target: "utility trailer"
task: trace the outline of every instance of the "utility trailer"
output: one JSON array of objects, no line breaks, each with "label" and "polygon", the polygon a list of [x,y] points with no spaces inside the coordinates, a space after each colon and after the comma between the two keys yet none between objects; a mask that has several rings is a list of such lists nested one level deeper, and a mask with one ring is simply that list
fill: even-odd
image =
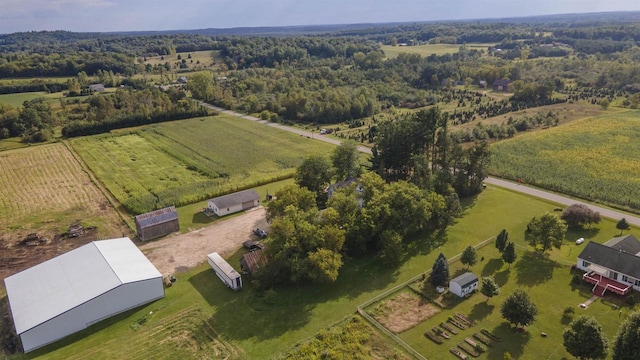
[{"label": "utility trailer", "polygon": [[212,269],[213,269],[220,280],[233,290],[236,291],[240,290],[242,287],[242,282],[241,275],[227,262],[216,252],[215,252],[208,255],[208,262]]}]

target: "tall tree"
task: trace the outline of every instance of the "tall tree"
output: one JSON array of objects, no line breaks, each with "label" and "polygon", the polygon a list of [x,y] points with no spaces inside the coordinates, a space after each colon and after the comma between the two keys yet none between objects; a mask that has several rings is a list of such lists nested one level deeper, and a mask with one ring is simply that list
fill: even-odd
[{"label": "tall tree", "polygon": [[359,158],[360,154],[356,143],[351,141],[341,142],[341,145],[335,148],[331,156],[331,161],[334,168],[336,178],[339,182],[349,178],[356,178],[360,176],[362,170]]},{"label": "tall tree", "polygon": [[296,182],[299,186],[304,187],[315,193],[317,198],[320,197],[331,180],[331,165],[327,159],[320,155],[309,155],[297,169],[294,178]]},{"label": "tall tree", "polygon": [[508,242],[508,232],[504,228],[498,235],[496,239],[495,246],[501,253],[503,252],[507,242]]},{"label": "tall tree", "polygon": [[305,188],[295,185],[289,185],[278,191],[275,195],[275,199],[269,202],[267,209],[267,218],[270,220],[284,215],[288,206],[293,206],[302,211],[317,211],[315,198],[315,194]]},{"label": "tall tree", "polygon": [[515,246],[513,242],[508,242],[503,251],[502,256],[503,261],[504,261],[509,264],[509,268],[512,263],[516,261],[517,255],[515,250]]},{"label": "tall tree", "polygon": [[467,267],[475,265],[477,262],[477,254],[476,250],[473,246],[469,246],[462,252],[460,260],[462,264],[466,265]]},{"label": "tall tree", "polygon": [[637,360],[638,356],[640,353],[640,312],[635,312],[627,317],[620,327],[616,336],[613,342],[613,346],[612,350],[613,360]]},{"label": "tall tree", "polygon": [[443,257],[438,257],[432,271],[430,279],[431,279],[431,284],[435,286],[446,286],[449,280],[449,269],[448,264],[446,260],[443,255]]},{"label": "tall tree", "polygon": [[480,292],[487,297],[487,303],[489,299],[490,298],[499,294],[499,287],[496,283],[492,277],[483,277]]},{"label": "tall tree", "polygon": [[535,321],[537,314],[537,308],[523,289],[518,289],[509,296],[501,306],[501,313],[504,319],[505,319],[510,323],[520,327],[528,326]]},{"label": "tall tree", "polygon": [[548,213],[538,217],[534,217],[528,226],[530,232],[527,238],[528,241],[534,248],[539,250],[543,253],[554,247],[559,249],[563,243],[567,228],[566,223],[554,214]]},{"label": "tall tree", "polygon": [[580,316],[572,321],[563,333],[563,343],[566,350],[571,354],[581,360],[593,360],[606,358],[608,351],[608,341],[604,333],[600,324],[592,317]]},{"label": "tall tree", "polygon": [[621,230],[620,236],[624,232],[622,231],[630,229],[630,225],[629,224],[626,220],[627,219],[623,218],[617,222],[616,227],[617,229]]},{"label": "tall tree", "polygon": [[598,223],[602,220],[599,212],[593,210],[583,204],[572,204],[564,210],[560,218],[565,221],[569,227],[577,228],[586,225],[591,226],[591,224]]}]

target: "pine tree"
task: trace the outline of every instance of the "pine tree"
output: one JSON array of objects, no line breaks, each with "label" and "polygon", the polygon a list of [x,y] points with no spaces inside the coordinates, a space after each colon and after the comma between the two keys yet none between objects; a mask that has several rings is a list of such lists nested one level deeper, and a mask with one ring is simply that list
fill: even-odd
[{"label": "pine tree", "polygon": [[495,244],[496,247],[499,251],[501,253],[503,252],[507,242],[508,242],[508,232],[504,228],[499,234],[496,239],[496,243]]},{"label": "pine tree", "polygon": [[513,242],[508,242],[506,245],[502,254],[502,260],[509,264],[509,268],[512,263],[516,261],[517,255],[515,251],[515,246]]},{"label": "pine tree", "polygon": [[431,274],[431,281],[432,285],[437,286],[446,286],[449,280],[449,269],[448,264],[444,255],[441,259],[440,256],[436,261],[434,268]]}]

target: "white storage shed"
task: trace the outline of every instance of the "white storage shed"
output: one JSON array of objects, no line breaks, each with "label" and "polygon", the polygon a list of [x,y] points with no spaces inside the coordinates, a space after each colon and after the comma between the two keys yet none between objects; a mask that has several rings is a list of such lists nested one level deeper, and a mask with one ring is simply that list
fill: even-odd
[{"label": "white storage shed", "polygon": [[99,321],[125,311],[164,297],[164,287],[161,274],[129,238],[121,238],[93,242],[42,263],[6,278],[5,283],[10,307],[16,331],[20,338],[25,352],[32,351],[83,329]]},{"label": "white storage shed", "polygon": [[246,190],[227,195],[222,196],[208,200],[208,209],[213,212],[218,216],[222,216],[237,212],[258,206],[260,201],[260,197],[255,190]]},{"label": "white storage shed", "polygon": [[449,291],[454,294],[460,297],[464,297],[472,293],[478,289],[478,277],[471,272],[467,272],[453,279],[449,283]]},{"label": "white storage shed", "polygon": [[216,252],[208,254],[208,262],[220,280],[233,290],[236,291],[242,289],[242,282],[241,275],[225,260]]}]

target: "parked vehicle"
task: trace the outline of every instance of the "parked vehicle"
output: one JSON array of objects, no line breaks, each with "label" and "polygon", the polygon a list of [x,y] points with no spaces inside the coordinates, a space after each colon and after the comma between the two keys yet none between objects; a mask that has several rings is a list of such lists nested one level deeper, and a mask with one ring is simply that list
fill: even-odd
[{"label": "parked vehicle", "polygon": [[241,275],[227,262],[216,252],[215,252],[208,255],[208,262],[211,267],[221,281],[230,288],[235,291],[241,290],[242,286],[242,282]]},{"label": "parked vehicle", "polygon": [[257,228],[253,230],[253,233],[262,239],[267,237],[267,235],[266,231],[265,231],[260,228]]},{"label": "parked vehicle", "polygon": [[265,247],[264,246],[260,241],[252,240],[248,240],[244,242],[243,243],[243,247],[251,251],[263,249]]}]

